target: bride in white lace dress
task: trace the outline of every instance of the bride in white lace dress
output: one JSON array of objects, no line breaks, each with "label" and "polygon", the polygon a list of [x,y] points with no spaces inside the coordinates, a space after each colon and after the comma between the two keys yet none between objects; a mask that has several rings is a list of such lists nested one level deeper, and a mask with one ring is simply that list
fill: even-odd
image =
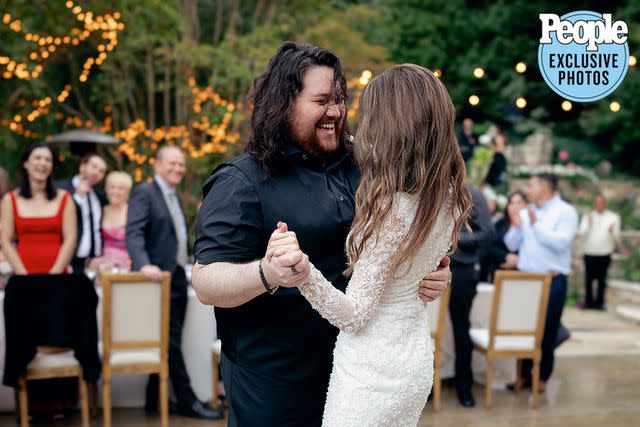
[{"label": "bride in white lace dress", "polygon": [[[347,242],[351,278],[345,294],[332,286],[304,255],[300,263],[293,267],[294,272],[309,271],[308,281],[299,286],[300,292],[322,316],[341,330],[334,351],[334,361],[323,418],[323,426],[415,426],[430,392],[433,379],[433,348],[425,305],[419,297],[418,284],[421,278],[435,269],[450,247],[455,245],[459,231],[465,223],[471,205],[470,196],[464,185],[465,167],[454,134],[455,111],[444,85],[427,69],[411,64],[404,64],[393,68],[372,80],[360,98],[359,124],[353,151],[362,171],[362,179],[356,195],[356,213]],[[279,224],[270,241],[268,256],[277,256],[300,250],[295,234]]]}]

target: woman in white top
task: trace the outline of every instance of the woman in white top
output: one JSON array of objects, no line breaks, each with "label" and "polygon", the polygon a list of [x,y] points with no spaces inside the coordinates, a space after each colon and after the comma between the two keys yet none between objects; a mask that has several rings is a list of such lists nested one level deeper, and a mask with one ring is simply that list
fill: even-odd
[{"label": "woman in white top", "polygon": [[[430,336],[425,303],[418,297],[418,281],[437,267],[440,260],[457,240],[458,233],[465,223],[471,206],[470,194],[465,187],[465,166],[454,132],[455,110],[444,85],[431,71],[411,63],[395,67],[373,79],[363,91],[359,108],[359,123],[353,151],[363,174],[356,196],[356,213],[347,242],[349,265],[346,273],[352,275],[345,294],[324,278],[304,254],[291,273],[302,272],[308,274],[308,280],[299,286],[300,292],[323,317],[341,329],[334,352],[334,361],[323,419],[323,426],[415,426],[430,392],[433,375],[433,344]],[[278,256],[299,250],[295,234],[286,229],[284,223],[272,235],[267,256]]]}]

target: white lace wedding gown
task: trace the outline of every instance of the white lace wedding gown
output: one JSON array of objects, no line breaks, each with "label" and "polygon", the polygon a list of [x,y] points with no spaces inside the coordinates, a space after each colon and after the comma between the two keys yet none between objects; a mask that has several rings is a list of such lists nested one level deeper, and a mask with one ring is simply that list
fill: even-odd
[{"label": "white lace wedding gown", "polygon": [[402,278],[384,283],[383,276],[392,255],[407,235],[415,214],[416,208],[413,197],[405,193],[399,193],[388,219],[382,227],[378,243],[368,242],[355,266],[346,294],[335,288],[312,266],[309,281],[300,286],[300,291],[317,311],[331,323],[341,329],[334,352],[334,361],[323,419],[323,426],[416,426],[431,389],[433,381],[433,345],[430,334],[425,304],[419,297],[419,282],[429,272],[434,271],[449,248],[453,222],[447,207],[443,207],[429,237],[412,261],[411,268]]}]

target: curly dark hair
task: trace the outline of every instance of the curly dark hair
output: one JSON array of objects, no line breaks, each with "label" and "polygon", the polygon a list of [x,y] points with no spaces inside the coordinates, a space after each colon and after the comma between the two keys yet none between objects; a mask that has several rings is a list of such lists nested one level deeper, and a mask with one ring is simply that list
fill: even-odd
[{"label": "curly dark hair", "polygon": [[[276,53],[270,60],[265,72],[256,78],[249,99],[253,104],[251,119],[251,133],[245,151],[263,168],[265,180],[276,173],[282,165],[283,147],[292,140],[289,125],[289,113],[297,96],[302,91],[302,82],[306,71],[317,66],[328,66],[334,69],[334,85],[337,93],[336,98],[346,99],[346,80],[339,60],[335,54],[326,49],[313,45],[288,41],[282,44]],[[344,147],[352,149],[346,122],[341,140]]]}]

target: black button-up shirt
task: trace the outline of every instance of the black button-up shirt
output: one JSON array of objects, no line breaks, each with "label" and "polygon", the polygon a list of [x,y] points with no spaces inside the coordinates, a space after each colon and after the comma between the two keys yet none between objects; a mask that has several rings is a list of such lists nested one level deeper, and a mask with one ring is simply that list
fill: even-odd
[{"label": "black button-up shirt", "polygon": [[[263,257],[271,234],[280,220],[286,222],[290,230],[295,231],[302,251],[308,255],[312,263],[338,288],[344,291],[348,280],[342,275],[346,264],[345,243],[354,215],[354,195],[361,176],[351,154],[345,150],[324,166],[296,147],[288,146],[285,152],[285,166],[275,175],[264,182],[262,168],[245,153],[218,168],[204,186],[204,200],[198,216],[194,253],[198,264],[218,262],[246,263]],[[297,288],[281,288],[273,295],[264,294],[241,306],[229,309],[216,308],[218,335],[223,344],[223,353],[236,370],[245,368],[287,384],[287,406],[294,399],[300,406],[300,411],[322,411],[332,360],[332,353],[338,330],[321,317],[300,294]],[[315,409],[306,405],[316,399]],[[275,397],[269,404],[280,405]]]}]

